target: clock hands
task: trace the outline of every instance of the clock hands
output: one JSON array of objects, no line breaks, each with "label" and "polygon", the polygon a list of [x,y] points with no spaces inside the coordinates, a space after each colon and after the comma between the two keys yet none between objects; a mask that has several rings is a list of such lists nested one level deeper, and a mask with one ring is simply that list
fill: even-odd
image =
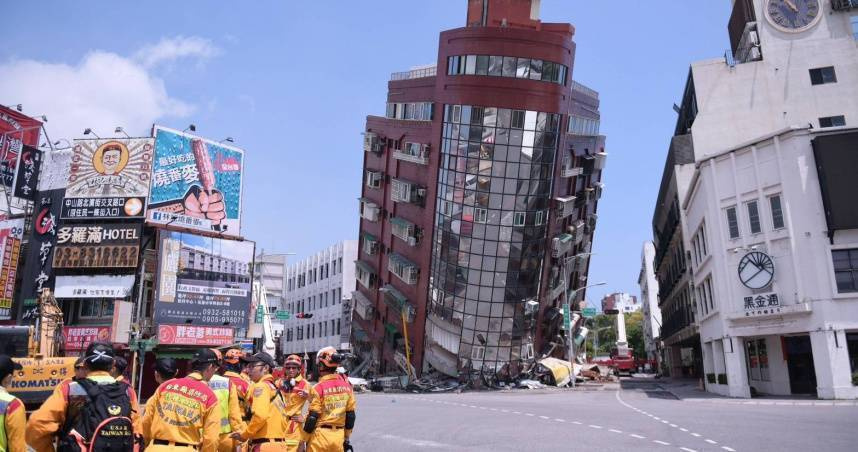
[{"label": "clock hands", "polygon": [[798,7],[795,4],[792,0],[783,0],[793,12],[798,13],[799,11]]}]

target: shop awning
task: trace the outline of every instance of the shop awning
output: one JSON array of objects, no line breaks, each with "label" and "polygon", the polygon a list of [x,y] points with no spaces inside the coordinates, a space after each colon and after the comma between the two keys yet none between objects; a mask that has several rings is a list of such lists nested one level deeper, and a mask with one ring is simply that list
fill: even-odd
[{"label": "shop awning", "polygon": [[118,299],[125,298],[131,295],[131,291],[135,281],[135,275],[97,275],[93,276],[56,276],[55,295],[56,299],[71,298],[107,298]]}]

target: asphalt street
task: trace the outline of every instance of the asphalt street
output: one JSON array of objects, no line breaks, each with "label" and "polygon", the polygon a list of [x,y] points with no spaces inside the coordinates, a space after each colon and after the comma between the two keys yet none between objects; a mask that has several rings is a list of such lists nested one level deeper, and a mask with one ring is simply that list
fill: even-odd
[{"label": "asphalt street", "polygon": [[358,419],[352,442],[356,452],[417,451],[726,451],[858,451],[858,401],[834,405],[829,402],[812,402],[796,405],[789,401],[748,401],[728,399],[680,400],[653,383],[625,382],[599,391],[576,391],[560,389],[420,394],[398,393],[367,393],[358,395]]}]

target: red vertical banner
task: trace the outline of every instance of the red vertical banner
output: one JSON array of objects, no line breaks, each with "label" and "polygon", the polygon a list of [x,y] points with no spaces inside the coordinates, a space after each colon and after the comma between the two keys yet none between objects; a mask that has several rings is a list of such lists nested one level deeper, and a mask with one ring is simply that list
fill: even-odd
[{"label": "red vertical banner", "polygon": [[22,151],[23,145],[38,147],[42,123],[13,109],[0,105],[0,182],[8,188],[12,187],[18,157]]},{"label": "red vertical banner", "polygon": [[20,254],[20,250],[24,225],[24,219],[0,220],[0,320],[7,320],[11,318],[11,314],[12,300],[14,295],[16,276]]}]

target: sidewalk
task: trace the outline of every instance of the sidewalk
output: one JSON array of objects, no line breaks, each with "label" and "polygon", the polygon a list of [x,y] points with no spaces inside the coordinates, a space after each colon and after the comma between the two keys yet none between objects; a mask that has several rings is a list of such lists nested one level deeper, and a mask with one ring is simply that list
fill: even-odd
[{"label": "sidewalk", "polygon": [[761,395],[751,399],[727,397],[705,391],[698,388],[698,379],[683,379],[663,378],[651,380],[664,390],[675,396],[678,400],[688,402],[704,402],[739,405],[795,406],[858,406],[858,400],[820,400],[810,396],[787,396]]}]

